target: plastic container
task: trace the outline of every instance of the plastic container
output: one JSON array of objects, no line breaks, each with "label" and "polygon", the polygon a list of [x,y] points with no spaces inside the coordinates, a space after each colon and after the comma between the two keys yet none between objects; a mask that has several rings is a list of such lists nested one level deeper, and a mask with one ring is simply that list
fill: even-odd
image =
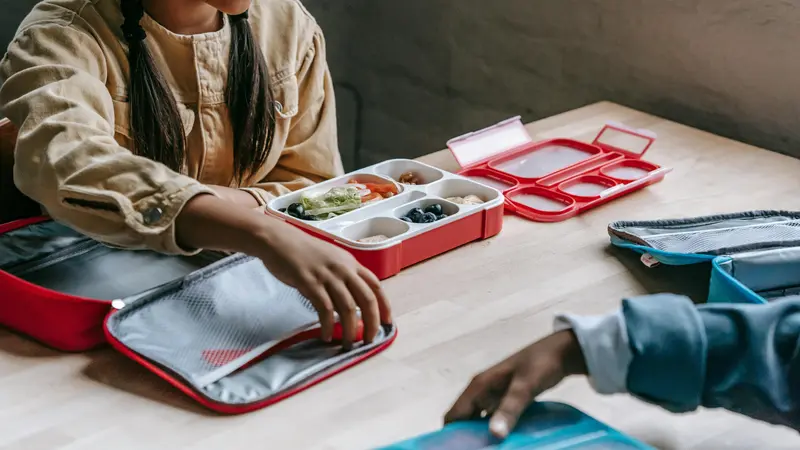
[{"label": "plastic container", "polygon": [[[405,268],[473,241],[488,238],[498,234],[502,228],[504,198],[500,190],[460,175],[450,173],[414,160],[397,159],[387,161],[274,199],[267,206],[267,213],[286,221],[315,236],[346,249],[381,279],[391,277]],[[281,211],[296,203],[300,203],[303,196],[312,196],[329,191],[331,188],[350,185],[352,180],[358,183],[387,183],[395,185],[399,193],[393,197],[367,204],[357,209],[326,220],[302,220]],[[440,205],[447,217],[431,223],[411,223],[401,220],[413,208],[425,208],[431,205]],[[483,203],[479,204],[459,204],[447,198],[462,197],[475,194]],[[410,172],[417,176],[418,185],[400,183],[402,175]],[[359,240],[379,235],[386,236],[386,240],[376,243],[366,243]]]},{"label": "plastic container", "polygon": [[598,206],[662,180],[670,170],[642,160],[643,156],[656,139],[655,134],[645,130],[633,130],[618,124],[607,124],[590,144],[570,139],[553,139],[534,143],[518,116],[488,128],[449,140],[448,147],[462,168],[461,175],[501,190],[506,198],[506,209],[528,219],[543,222],[563,221]]},{"label": "plastic container", "polygon": [[501,442],[490,435],[487,420],[480,420],[450,424],[441,430],[382,448],[382,450],[470,450],[508,449],[585,450],[595,449],[616,450],[654,450],[652,447],[637,441],[613,429],[580,411],[562,403],[545,402],[533,404],[524,414],[509,438]]}]

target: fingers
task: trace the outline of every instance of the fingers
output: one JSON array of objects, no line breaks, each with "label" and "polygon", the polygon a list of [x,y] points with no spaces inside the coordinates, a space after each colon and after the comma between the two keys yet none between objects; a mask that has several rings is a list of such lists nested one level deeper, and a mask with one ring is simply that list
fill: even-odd
[{"label": "fingers", "polygon": [[334,305],[326,290],[322,285],[316,288],[307,293],[303,293],[311,302],[317,311],[321,327],[321,339],[325,342],[331,342],[335,323]]},{"label": "fingers", "polygon": [[501,439],[505,439],[516,425],[519,418],[524,411],[538,393],[536,390],[536,383],[532,383],[523,376],[517,375],[511,382],[497,409],[492,416],[489,423],[490,432],[497,437]]},{"label": "fingers", "polygon": [[356,338],[358,323],[357,308],[352,295],[344,282],[337,278],[326,281],[325,286],[333,302],[335,309],[339,316],[342,327],[342,345],[345,350],[350,350]]},{"label": "fingers", "polygon": [[364,324],[364,342],[371,343],[378,334],[380,326],[380,317],[376,297],[373,291],[359,275],[353,274],[349,279],[347,285],[356,303],[361,310],[361,319]]},{"label": "fingers", "polygon": [[499,397],[505,389],[503,389],[508,382],[510,374],[505,365],[501,364],[492,368],[485,372],[475,377],[450,409],[445,416],[445,423],[448,423],[465,420],[469,420],[479,416],[481,410],[486,409],[486,406],[496,404],[497,401],[495,397]]},{"label": "fingers", "polygon": [[391,308],[391,306],[382,288],[380,281],[376,275],[371,271],[360,265],[358,272],[361,277],[367,284],[374,294],[376,300],[381,322],[383,324],[389,325],[393,323]]}]

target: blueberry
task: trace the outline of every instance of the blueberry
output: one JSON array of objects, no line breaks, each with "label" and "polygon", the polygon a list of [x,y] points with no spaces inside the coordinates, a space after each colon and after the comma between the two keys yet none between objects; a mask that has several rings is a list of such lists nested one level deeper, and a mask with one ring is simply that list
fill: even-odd
[{"label": "blueberry", "polygon": [[296,203],[289,205],[287,209],[287,213],[292,216],[298,218],[303,219],[305,215],[305,210],[302,204],[298,203]]},{"label": "blueberry", "polygon": [[405,221],[403,222],[413,223],[413,220],[410,218],[406,216],[402,216],[404,217],[401,217],[401,220]]},{"label": "blueberry", "polygon": [[278,211],[282,213],[286,213],[287,212],[287,208],[280,208]]},{"label": "blueberry", "polygon": [[433,213],[427,212],[428,213],[424,213],[420,221],[420,223],[432,223],[436,221],[437,220],[437,216]]},{"label": "blueberry", "polygon": [[446,214],[441,214],[437,216],[437,221],[442,220],[448,217],[448,215]]},{"label": "blueberry", "polygon": [[441,205],[439,204],[431,204],[425,208],[424,212],[428,213],[432,213],[437,216],[441,215],[443,214],[443,210]]},{"label": "blueberry", "polygon": [[405,215],[408,217],[413,221],[415,222],[419,222],[419,220],[424,214],[423,210],[419,208],[415,208],[411,210]]}]

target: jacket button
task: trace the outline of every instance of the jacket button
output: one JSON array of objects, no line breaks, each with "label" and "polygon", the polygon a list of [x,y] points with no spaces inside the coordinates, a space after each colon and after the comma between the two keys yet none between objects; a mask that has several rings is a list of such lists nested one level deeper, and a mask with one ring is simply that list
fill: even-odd
[{"label": "jacket button", "polygon": [[146,225],[151,225],[157,222],[162,218],[163,214],[163,209],[156,207],[150,208],[143,212],[143,220]]}]

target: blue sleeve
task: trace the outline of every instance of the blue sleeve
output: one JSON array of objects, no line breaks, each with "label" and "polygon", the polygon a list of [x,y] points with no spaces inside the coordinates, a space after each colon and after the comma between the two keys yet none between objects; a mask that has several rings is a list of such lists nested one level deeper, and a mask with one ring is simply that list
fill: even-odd
[{"label": "blue sleeve", "polygon": [[688,412],[700,407],[723,408],[774,424],[781,424],[800,430],[800,359],[798,341],[800,337],[800,297],[787,298],[765,305],[719,304],[695,306],[688,298],[674,295],[656,295],[623,301],[622,314],[627,334],[630,359],[625,377],[627,391],[633,395],[674,412]]}]

